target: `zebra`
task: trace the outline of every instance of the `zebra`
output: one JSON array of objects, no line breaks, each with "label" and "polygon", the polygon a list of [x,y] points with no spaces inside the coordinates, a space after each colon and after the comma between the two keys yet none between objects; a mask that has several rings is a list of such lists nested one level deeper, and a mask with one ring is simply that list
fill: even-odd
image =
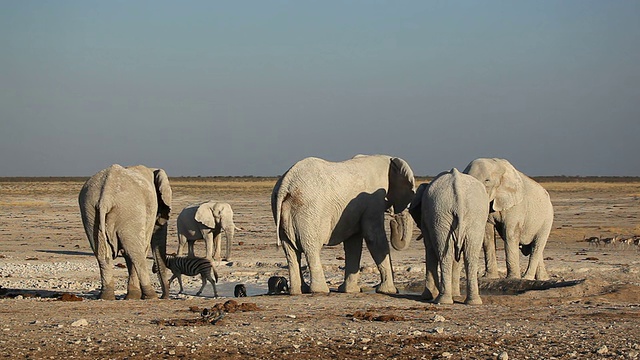
[{"label": "zebra", "polygon": [[[173,275],[169,280],[169,287],[172,281],[177,278],[180,286],[179,294],[183,293],[183,286],[181,278],[182,275],[193,276],[200,275],[202,279],[202,286],[196,294],[196,297],[200,295],[207,284],[207,280],[212,284],[214,292],[214,296],[218,298],[216,283],[218,280],[218,275],[211,262],[206,258],[200,257],[167,255],[165,260],[168,269],[170,269]],[[153,271],[155,274],[158,270],[156,264],[154,262]],[[213,272],[214,278],[211,275]]]}]

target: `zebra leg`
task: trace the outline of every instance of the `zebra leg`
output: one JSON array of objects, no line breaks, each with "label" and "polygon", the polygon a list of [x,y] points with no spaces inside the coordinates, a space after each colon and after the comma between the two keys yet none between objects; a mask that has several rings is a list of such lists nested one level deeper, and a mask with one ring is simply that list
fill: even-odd
[{"label": "zebra leg", "polygon": [[199,296],[201,294],[207,283],[207,280],[204,274],[202,274],[201,277],[202,281],[202,285],[198,292],[197,291],[196,296]]}]

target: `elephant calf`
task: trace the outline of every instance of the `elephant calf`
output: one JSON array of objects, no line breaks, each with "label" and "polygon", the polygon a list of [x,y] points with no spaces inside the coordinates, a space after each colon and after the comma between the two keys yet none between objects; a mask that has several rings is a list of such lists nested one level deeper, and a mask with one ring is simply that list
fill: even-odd
[{"label": "elephant calf", "polygon": [[459,288],[455,290],[453,284],[458,284],[459,279],[453,278],[460,275],[453,270],[454,262],[460,262],[464,253],[467,285],[466,304],[481,304],[477,279],[479,256],[482,247],[486,222],[489,212],[488,197],[483,184],[471,176],[461,173],[456,168],[438,175],[429,185],[424,184],[420,186],[410,207],[410,212],[421,229],[424,238],[427,268],[424,298],[431,299],[437,295],[435,302],[443,304],[453,304],[453,295],[458,294]]},{"label": "elephant calf", "polygon": [[224,229],[226,240],[226,247],[224,259],[229,261],[230,257],[231,244],[234,238],[235,230],[241,230],[233,223],[233,211],[231,207],[228,203],[210,201],[202,203],[191,205],[184,208],[177,218],[178,247],[177,254],[182,256],[185,251],[185,247],[188,242],[188,252],[189,256],[195,256],[194,251],[194,244],[196,240],[205,240],[206,252],[206,258],[219,260],[221,251],[221,233]]}]

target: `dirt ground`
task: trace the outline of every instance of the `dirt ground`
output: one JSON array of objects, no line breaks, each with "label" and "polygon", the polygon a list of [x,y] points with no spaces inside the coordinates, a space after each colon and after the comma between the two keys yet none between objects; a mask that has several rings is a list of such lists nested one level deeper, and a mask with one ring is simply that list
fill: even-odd
[{"label": "dirt ground", "polygon": [[[174,283],[170,300],[110,301],[95,300],[100,287],[98,267],[83,230],[76,200],[82,181],[0,181],[0,353],[6,358],[85,358],[142,359],[147,358],[236,359],[253,357],[271,359],[327,358],[468,359],[570,359],[603,358],[638,359],[640,351],[640,252],[637,246],[592,246],[582,240],[587,236],[640,235],[640,182],[545,182],[555,208],[555,224],[545,251],[545,262],[553,282],[543,284],[532,282],[482,281],[482,306],[467,306],[460,302],[445,307],[419,300],[424,274],[424,249],[421,241],[413,241],[409,250],[391,253],[397,286],[402,290],[397,296],[375,294],[370,290],[380,280],[370,254],[364,249],[362,271],[363,293],[291,296],[266,294],[266,280],[273,275],[288,276],[284,254],[275,245],[275,232],[269,202],[274,180],[244,178],[226,181],[171,179],[174,196],[168,243],[169,253],[177,248],[175,220],[180,210],[189,204],[206,200],[228,201],[234,209],[236,224],[244,229],[236,233],[230,261],[217,263],[220,298],[214,298],[211,286],[199,297],[193,296],[200,286],[199,278],[185,278],[186,295],[177,295],[178,285]],[[322,249],[323,263],[330,288],[335,291],[343,279],[343,248],[339,246]],[[121,299],[125,289],[124,258],[116,259],[117,294]],[[233,287],[240,282],[246,285],[250,297],[233,298]],[[506,272],[503,251],[497,257],[503,277]],[[204,254],[204,244],[197,243],[196,253]],[[200,312],[206,308],[214,315],[203,317]]]}]

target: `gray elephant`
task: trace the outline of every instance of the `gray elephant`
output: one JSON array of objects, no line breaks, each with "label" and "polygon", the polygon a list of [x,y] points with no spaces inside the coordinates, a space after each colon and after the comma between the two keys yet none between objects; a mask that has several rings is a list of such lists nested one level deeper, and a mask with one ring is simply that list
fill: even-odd
[{"label": "gray elephant", "polygon": [[[376,288],[377,293],[398,293],[394,283],[389,247],[384,226],[385,211],[392,209],[397,215],[396,232],[405,237],[391,239],[394,248],[401,249],[410,242],[412,222],[407,212],[403,212],[413,197],[415,182],[412,170],[404,160],[386,155],[358,155],[353,158],[342,162],[332,162],[312,157],[301,160],[291,167],[277,182],[272,192],[271,205],[277,231],[278,244],[282,243],[289,267],[290,283],[290,295],[299,294],[303,292],[324,293],[329,292],[320,260],[320,251],[323,245],[336,245],[343,243],[345,254],[345,278],[338,290],[344,292],[361,292],[358,282],[363,238],[380,272],[381,282]],[[304,253],[310,270],[310,287],[302,280],[301,253]]]},{"label": "gray elephant", "polygon": [[524,256],[529,256],[528,266],[524,274],[525,279],[547,280],[549,277],[544,266],[543,253],[552,226],[554,214],[552,205],[548,192],[539,184],[513,167],[507,160],[496,158],[479,158],[471,162],[463,171],[484,183],[490,202],[490,210],[484,243],[484,248],[486,268],[486,277],[497,279],[498,275],[493,234],[493,225],[504,241],[506,256],[507,278],[520,278],[519,248]]},{"label": "gray elephant", "polygon": [[161,169],[153,169],[140,165],[125,168],[115,164],[90,177],[81,189],[78,200],[83,224],[91,247],[97,259],[100,269],[102,286],[100,299],[114,299],[113,262],[119,252],[123,253],[129,274],[126,299],[157,298],[155,291],[152,287],[146,257],[150,246],[155,263],[161,268],[158,275],[162,289],[162,298],[169,298],[169,288],[165,270],[167,225],[171,206],[172,191],[165,171]]},{"label": "gray elephant", "polygon": [[226,244],[224,260],[230,260],[231,244],[234,238],[235,230],[240,230],[240,228],[236,227],[233,220],[233,211],[229,203],[209,201],[203,203],[191,205],[184,208],[179,215],[177,219],[178,247],[177,254],[183,255],[188,242],[188,252],[189,256],[195,256],[194,251],[194,244],[196,240],[204,240],[206,248],[206,258],[219,260],[221,252],[221,232],[225,231]]},{"label": "gray elephant", "polygon": [[421,184],[409,208],[409,212],[421,229],[425,247],[425,254],[427,268],[425,290],[422,297],[430,301],[437,295],[434,302],[442,304],[452,304],[454,295],[459,295],[459,263],[464,255],[466,274],[467,304],[481,304],[477,278],[479,257],[482,247],[486,222],[489,213],[488,196],[482,183],[471,176],[464,174],[455,169],[440,174],[429,184]]}]

